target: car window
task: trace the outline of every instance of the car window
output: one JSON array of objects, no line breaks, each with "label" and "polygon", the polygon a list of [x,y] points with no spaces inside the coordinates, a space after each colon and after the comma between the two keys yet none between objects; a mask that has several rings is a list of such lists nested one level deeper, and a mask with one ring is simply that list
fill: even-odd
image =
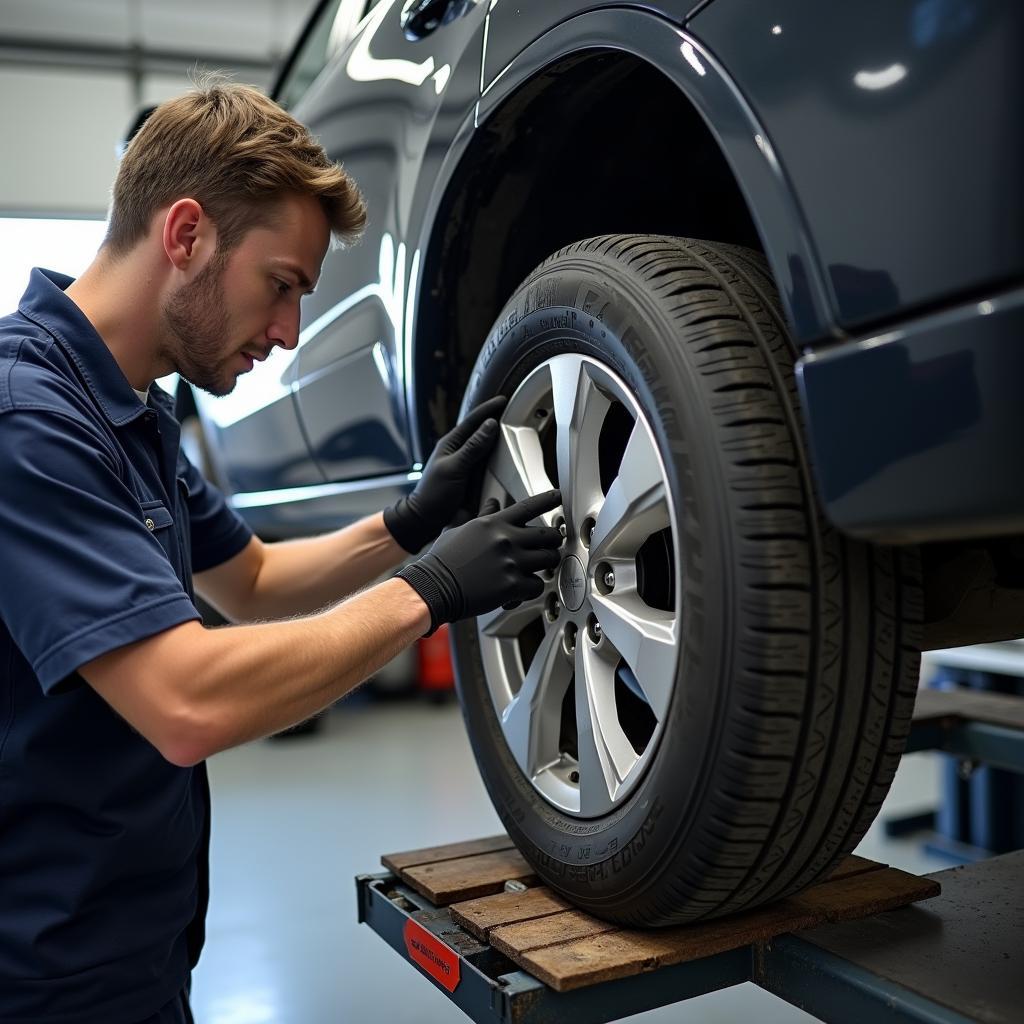
[{"label": "car window", "polygon": [[278,89],[277,102],[286,109],[292,107],[310,87],[323,69],[340,50],[348,43],[365,14],[375,6],[379,0],[330,0],[320,12],[312,29],[305,38],[286,76]]}]

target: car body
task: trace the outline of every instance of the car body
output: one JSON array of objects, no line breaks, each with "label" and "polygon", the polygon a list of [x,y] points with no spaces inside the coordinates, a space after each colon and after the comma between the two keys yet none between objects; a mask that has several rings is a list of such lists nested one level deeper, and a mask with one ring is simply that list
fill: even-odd
[{"label": "car body", "polygon": [[1019,130],[1024,84],[1016,46],[1024,35],[1024,8],[1008,0],[911,0],[826,4],[805,0],[649,0],[642,2],[467,0],[325,0],[316,9],[273,91],[352,174],[367,198],[370,225],[360,245],[328,253],[317,292],[305,300],[299,346],[257,365],[225,399],[194,396],[212,469],[237,509],[263,534],[280,537],[325,530],[385,505],[411,486],[434,440],[454,423],[471,368],[506,297],[548,254],[577,239],[621,230],[688,236],[750,246],[766,254],[801,356],[797,371],[818,490],[827,516],[845,534],[871,542],[921,545],[925,556],[926,644],[934,648],[1022,634],[1024,483],[1016,455],[1024,421],[1018,390],[1024,369],[1024,145]]}]

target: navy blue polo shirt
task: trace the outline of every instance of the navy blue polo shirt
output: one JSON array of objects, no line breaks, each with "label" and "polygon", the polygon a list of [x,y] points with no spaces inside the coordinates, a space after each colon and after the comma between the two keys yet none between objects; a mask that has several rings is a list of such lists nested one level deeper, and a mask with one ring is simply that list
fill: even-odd
[{"label": "navy blue polo shirt", "polygon": [[201,616],[193,603],[191,573],[211,568],[242,551],[252,533],[181,453],[172,399],[154,385],[143,405],[100,337],[64,290],[72,279],[35,269],[17,313],[0,319],[0,1020],[86,1024],[136,1021],[154,1013],[183,986],[202,946],[206,904],[209,803],[205,766],[175,767],[110,708],[76,672],[81,665],[111,650]]}]

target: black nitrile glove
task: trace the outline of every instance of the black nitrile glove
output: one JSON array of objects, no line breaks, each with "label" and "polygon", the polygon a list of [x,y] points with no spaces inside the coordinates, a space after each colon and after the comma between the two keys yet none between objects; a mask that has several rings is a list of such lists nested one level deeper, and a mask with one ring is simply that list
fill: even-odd
[{"label": "black nitrile glove", "polygon": [[544,584],[536,573],[543,569],[553,569],[560,561],[558,550],[563,541],[560,531],[552,527],[524,525],[529,521],[559,505],[562,497],[557,489],[522,500],[500,512],[497,500],[489,499],[479,517],[444,533],[424,556],[400,570],[397,575],[413,587],[428,606],[431,616],[430,636],[441,624],[482,614],[502,605],[540,597]]},{"label": "black nitrile glove", "polygon": [[498,436],[499,429],[496,417],[500,415],[507,400],[502,396],[497,396],[477,406],[452,430],[441,438],[428,459],[421,478],[412,492],[384,511],[385,525],[396,541],[407,551],[415,553],[439,536],[442,530],[452,522],[462,508],[481,469],[490,455]]}]

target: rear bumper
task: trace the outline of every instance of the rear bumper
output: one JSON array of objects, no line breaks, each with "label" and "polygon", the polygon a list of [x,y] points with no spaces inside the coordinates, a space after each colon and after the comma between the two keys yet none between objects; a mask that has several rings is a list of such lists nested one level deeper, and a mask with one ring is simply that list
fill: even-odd
[{"label": "rear bumper", "polygon": [[898,543],[1024,533],[1024,287],[908,323],[893,330],[802,357],[796,370],[808,425],[816,478],[828,517],[843,532],[875,542]]}]

